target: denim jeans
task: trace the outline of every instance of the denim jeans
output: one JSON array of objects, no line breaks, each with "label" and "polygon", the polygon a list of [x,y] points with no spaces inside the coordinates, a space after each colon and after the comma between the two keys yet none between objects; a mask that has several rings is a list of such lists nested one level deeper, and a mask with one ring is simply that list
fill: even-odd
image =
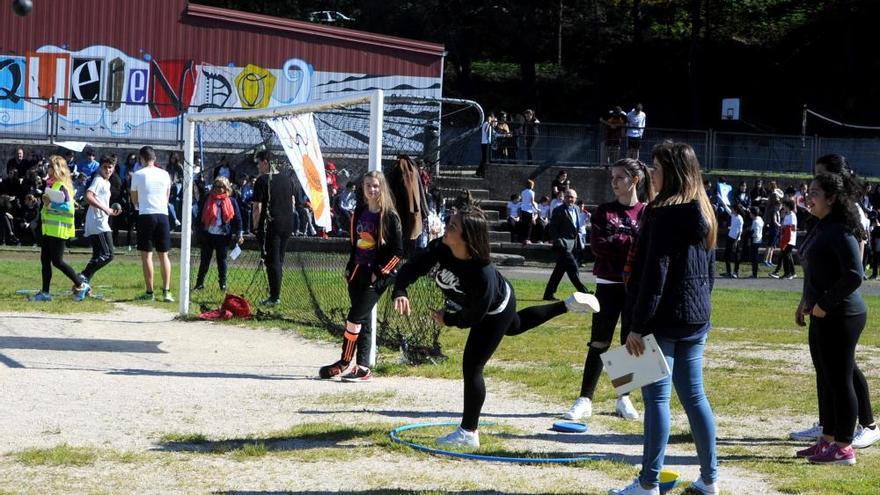
[{"label": "denim jeans", "polygon": [[717,477],[716,435],[714,416],[703,387],[702,361],[706,338],[705,335],[700,341],[681,341],[657,337],[657,341],[672,371],[671,379],[667,378],[642,388],[645,411],[644,416],[644,447],[640,482],[645,486],[657,486],[659,482],[659,473],[663,466],[665,453],[670,431],[670,407],[671,387],[672,383],[687,415],[699,460],[701,478],[706,483],[714,483]]}]

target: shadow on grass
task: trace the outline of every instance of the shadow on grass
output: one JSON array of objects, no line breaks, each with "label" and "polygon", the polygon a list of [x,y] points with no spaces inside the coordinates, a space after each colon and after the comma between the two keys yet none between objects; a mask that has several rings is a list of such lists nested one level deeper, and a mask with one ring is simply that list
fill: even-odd
[{"label": "shadow on grass", "polygon": [[[418,411],[396,410],[370,410],[370,414],[376,414],[394,418],[428,418],[435,420],[457,419],[461,417],[461,411]],[[482,412],[480,416],[484,418],[546,418],[555,422],[558,418],[558,413],[543,412],[533,413],[500,413]],[[363,413],[364,409],[336,410],[311,410],[305,409],[298,411],[301,414],[310,414],[321,415],[331,413]]]},{"label": "shadow on grass", "polygon": [[211,440],[200,437],[179,441],[161,441],[154,450],[170,452],[185,452],[219,454],[235,451],[251,445],[262,445],[268,451],[286,451],[312,449],[326,449],[330,448],[351,449],[351,445],[339,445],[341,443],[359,439],[366,439],[385,434],[384,429],[373,428],[369,429],[349,427],[336,427],[332,429],[312,432],[306,431],[294,433],[287,435],[281,434],[263,437],[238,438],[218,440]]}]

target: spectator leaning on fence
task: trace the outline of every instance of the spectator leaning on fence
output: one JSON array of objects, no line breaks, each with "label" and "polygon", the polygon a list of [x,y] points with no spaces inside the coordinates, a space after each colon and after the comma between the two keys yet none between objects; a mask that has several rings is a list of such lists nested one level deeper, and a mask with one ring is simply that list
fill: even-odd
[{"label": "spectator leaning on fence", "polygon": [[628,140],[628,149],[627,154],[628,158],[639,159],[639,152],[646,124],[646,115],[640,102],[626,115],[627,121],[627,129],[626,133]]},{"label": "spectator leaning on fence", "polygon": [[486,117],[480,128],[481,161],[476,173],[476,177],[483,177],[485,173],[485,167],[490,161],[491,146],[493,141],[493,137],[495,121],[495,117],[493,113],[489,113]]}]

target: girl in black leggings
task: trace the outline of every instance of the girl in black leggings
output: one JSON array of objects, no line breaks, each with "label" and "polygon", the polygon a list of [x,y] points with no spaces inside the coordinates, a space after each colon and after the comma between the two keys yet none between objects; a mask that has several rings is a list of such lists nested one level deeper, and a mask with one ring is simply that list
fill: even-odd
[{"label": "girl in black leggings", "polygon": [[[595,294],[603,311],[592,316],[591,334],[584,366],[580,395],[568,411],[562,415],[565,419],[576,420],[592,415],[592,400],[603,366],[600,356],[611,344],[617,322],[621,318],[621,345],[625,342],[628,335],[628,319],[623,311],[626,295],[623,280],[623,273],[628,251],[638,235],[642,215],[646,204],[639,199],[639,188],[644,199],[650,202],[654,193],[647,167],[643,162],[630,158],[624,158],[614,163],[611,169],[611,186],[616,200],[600,205],[592,217],[590,247],[596,258],[592,271],[597,281]],[[624,419],[635,420],[639,417],[627,394],[618,399],[615,412]]]},{"label": "girl in black leggings", "polygon": [[819,219],[807,236],[801,248],[805,276],[802,300],[796,312],[796,322],[804,327],[806,314],[810,316],[809,333],[811,354],[816,368],[820,415],[823,426],[822,435],[814,445],[797,452],[797,457],[807,457],[812,464],[856,464],[852,443],[857,417],[858,401],[853,383],[855,364],[855,349],[867,319],[867,309],[858,291],[863,275],[858,239],[863,233],[856,205],[849,198],[843,176],[838,174],[821,174],[816,176],[810,185],[807,203],[813,216]]},{"label": "girl in black leggings", "polygon": [[430,274],[446,297],[446,309],[432,312],[433,319],[441,326],[453,326],[470,329],[463,356],[464,408],[461,425],[452,433],[437,440],[439,444],[479,447],[478,422],[486,393],[482,370],[505,335],[518,335],[568,311],[594,312],[599,310],[598,301],[591,294],[575,293],[567,301],[532,307],[517,312],[515,295],[512,287],[489,260],[488,225],[482,210],[476,208],[467,207],[451,217],[443,238],[431,242],[426,250],[411,258],[401,269],[396,281],[393,294],[395,310],[406,316],[411,312],[406,289],[422,275]]}]

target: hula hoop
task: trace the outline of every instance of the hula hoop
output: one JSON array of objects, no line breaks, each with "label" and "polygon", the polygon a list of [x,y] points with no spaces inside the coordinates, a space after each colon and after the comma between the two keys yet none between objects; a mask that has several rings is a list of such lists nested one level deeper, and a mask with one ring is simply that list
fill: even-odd
[{"label": "hula hoop", "polygon": [[[451,451],[430,447],[401,439],[399,433],[410,430],[422,428],[442,426],[458,426],[459,422],[439,422],[435,423],[417,423],[408,425],[404,425],[393,429],[389,434],[392,441],[426,453],[464,459],[495,462],[502,462],[532,464],[560,464],[592,460],[596,460],[596,457],[584,456],[563,457],[551,458],[539,458],[519,457],[497,456],[465,453]],[[485,426],[495,424],[493,423],[481,423],[481,426]]]}]

